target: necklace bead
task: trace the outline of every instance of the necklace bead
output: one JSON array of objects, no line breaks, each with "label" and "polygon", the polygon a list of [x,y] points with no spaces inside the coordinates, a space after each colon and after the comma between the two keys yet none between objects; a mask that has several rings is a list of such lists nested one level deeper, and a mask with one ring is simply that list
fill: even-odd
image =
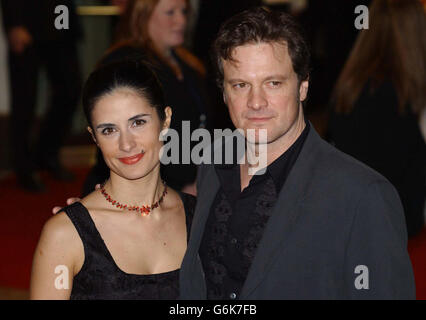
[{"label": "necklace bead", "polygon": [[126,204],[121,204],[121,203],[117,201],[112,199],[105,189],[105,183],[101,185],[100,191],[107,201],[117,208],[126,210],[131,211],[136,211],[142,215],[147,215],[153,210],[158,207],[161,202],[163,201],[164,197],[167,193],[167,186],[165,182],[163,180],[164,190],[160,198],[154,203],[150,206],[149,205],[145,206],[146,205],[138,206],[129,206]]}]

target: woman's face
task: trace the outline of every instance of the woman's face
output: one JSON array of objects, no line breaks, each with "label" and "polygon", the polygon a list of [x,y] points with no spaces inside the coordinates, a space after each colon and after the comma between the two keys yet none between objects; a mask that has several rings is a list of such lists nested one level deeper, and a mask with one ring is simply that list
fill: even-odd
[{"label": "woman's face", "polygon": [[127,179],[133,180],[141,178],[147,175],[159,166],[159,152],[164,143],[158,139],[161,131],[169,126],[171,118],[171,111],[170,107],[165,108],[166,118],[163,123],[159,118],[156,109],[151,106],[146,99],[142,97],[132,89],[124,88],[119,88],[101,98],[96,104],[92,112],[92,123],[93,131],[89,128],[95,141],[102,152],[105,161],[109,168],[116,174]]},{"label": "woman's face", "polygon": [[183,44],[185,31],[187,20],[186,14],[187,8],[187,0],[160,0],[154,9],[152,14],[148,23],[148,31],[150,38],[160,50],[167,50],[173,47]]}]

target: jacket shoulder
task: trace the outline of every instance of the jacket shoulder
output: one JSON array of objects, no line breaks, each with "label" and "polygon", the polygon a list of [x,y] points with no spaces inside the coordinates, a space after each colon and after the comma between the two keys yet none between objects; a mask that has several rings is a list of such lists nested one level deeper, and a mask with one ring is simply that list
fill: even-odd
[{"label": "jacket shoulder", "polygon": [[324,140],[322,138],[319,143],[319,151],[317,158],[315,159],[317,167],[321,169],[328,176],[341,181],[346,181],[352,185],[357,186],[355,185],[362,186],[369,185],[374,182],[379,182],[390,183],[384,176],[365,164],[351,156],[339,150]]}]

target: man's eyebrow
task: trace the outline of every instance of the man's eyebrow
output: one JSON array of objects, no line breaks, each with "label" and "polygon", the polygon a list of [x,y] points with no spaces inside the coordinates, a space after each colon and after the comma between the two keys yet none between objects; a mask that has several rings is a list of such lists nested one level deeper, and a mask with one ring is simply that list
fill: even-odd
[{"label": "man's eyebrow", "polygon": [[240,79],[236,78],[234,79],[230,79],[226,81],[229,83],[234,83],[241,82],[245,82],[247,81]]},{"label": "man's eyebrow", "polygon": [[289,77],[283,75],[277,74],[276,75],[272,75],[265,78],[264,81],[273,80],[285,80]]},{"label": "man's eyebrow", "polygon": [[[284,75],[278,74],[274,74],[276,75],[270,75],[263,79],[263,81],[276,80],[284,80],[288,79],[288,77]],[[233,78],[226,81],[229,83],[235,83],[242,82],[246,82],[248,81],[241,79],[237,78]]]}]

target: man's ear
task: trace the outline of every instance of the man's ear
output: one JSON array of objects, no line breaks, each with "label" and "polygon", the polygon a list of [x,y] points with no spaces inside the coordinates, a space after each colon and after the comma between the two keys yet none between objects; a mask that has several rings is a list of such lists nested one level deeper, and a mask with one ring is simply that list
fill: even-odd
[{"label": "man's ear", "polygon": [[99,147],[99,144],[98,144],[94,133],[92,128],[89,126],[88,125],[87,129],[91,136],[95,144]]},{"label": "man's ear", "polygon": [[223,89],[222,95],[223,93],[223,100],[226,106],[227,104],[227,100],[225,91]]},{"label": "man's ear", "polygon": [[309,84],[309,80],[304,80],[306,81],[302,81],[299,88],[299,98],[301,102],[305,100],[307,97]]},{"label": "man's ear", "polygon": [[165,115],[165,119],[163,123],[163,129],[169,128],[170,126],[172,115],[172,108],[169,106],[167,106],[164,110]]}]

